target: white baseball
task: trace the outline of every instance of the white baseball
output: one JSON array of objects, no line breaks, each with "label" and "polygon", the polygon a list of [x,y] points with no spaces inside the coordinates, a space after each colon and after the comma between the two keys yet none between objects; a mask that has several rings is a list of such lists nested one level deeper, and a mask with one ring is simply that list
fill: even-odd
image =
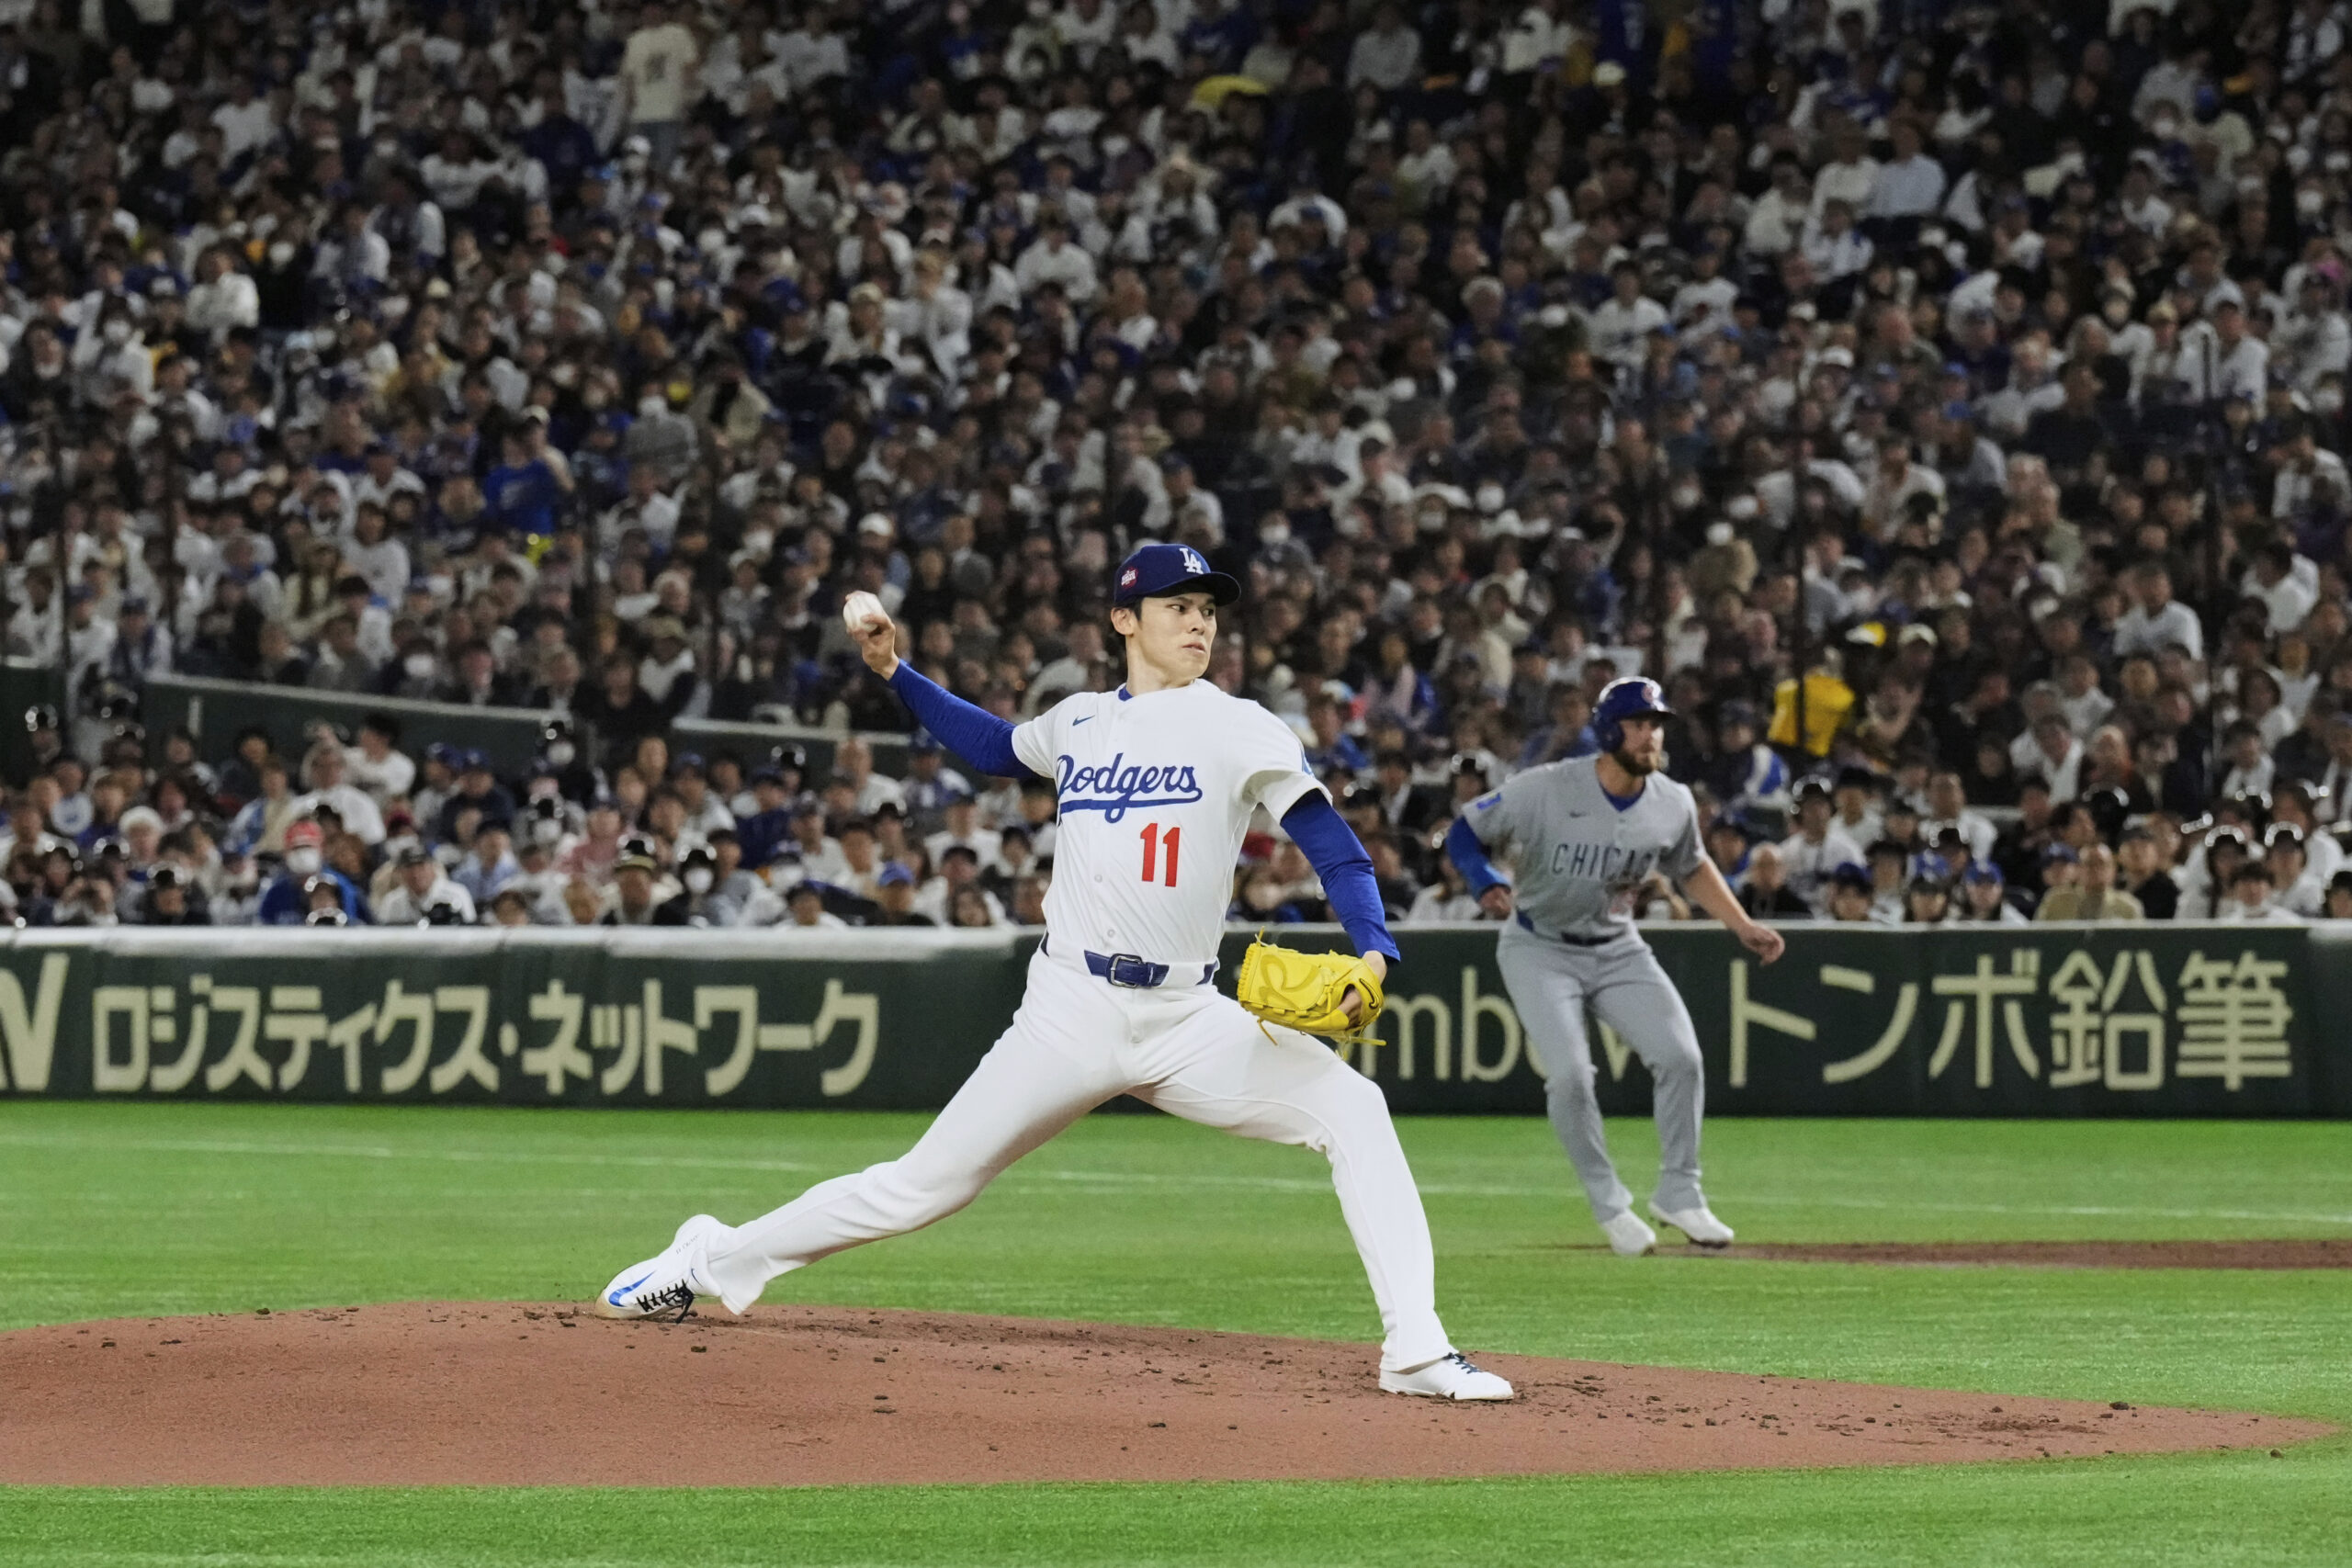
[{"label": "white baseball", "polygon": [[845,597],[842,613],[846,626],[854,637],[861,636],[868,620],[887,617],[888,612],[876,595],[865,591],[854,591]]}]

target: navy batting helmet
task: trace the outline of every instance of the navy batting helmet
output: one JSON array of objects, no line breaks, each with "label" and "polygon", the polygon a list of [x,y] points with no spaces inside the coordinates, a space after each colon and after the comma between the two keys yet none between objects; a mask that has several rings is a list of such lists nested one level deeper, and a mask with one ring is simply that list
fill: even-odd
[{"label": "navy batting helmet", "polygon": [[1630,677],[1614,681],[1603,689],[1594,706],[1591,722],[1595,739],[1603,751],[1613,752],[1621,749],[1624,740],[1623,723],[1628,719],[1645,717],[1661,719],[1673,716],[1673,711],[1665,705],[1663,691],[1657,682],[1645,678]]}]

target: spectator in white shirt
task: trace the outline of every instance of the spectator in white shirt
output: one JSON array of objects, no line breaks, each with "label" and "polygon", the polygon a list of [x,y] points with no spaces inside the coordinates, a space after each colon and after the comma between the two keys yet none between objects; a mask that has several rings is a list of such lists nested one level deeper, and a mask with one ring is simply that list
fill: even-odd
[{"label": "spectator in white shirt", "polygon": [[799,812],[791,821],[792,843],[780,849],[779,857],[797,863],[779,870],[775,881],[808,880],[838,885],[846,879],[849,868],[838,840],[826,834],[823,813],[812,809]]},{"label": "spectator in white shirt", "polygon": [[413,760],[396,749],[401,731],[398,721],[384,713],[370,713],[363,721],[358,733],[358,756],[345,756],[345,768],[351,783],[370,795],[379,806],[407,795],[416,781],[417,770]]},{"label": "spectator in white shirt", "polygon": [[[413,843],[398,854],[395,885],[376,906],[377,921],[383,926],[406,926],[423,923],[471,925],[477,923],[477,909],[472,897],[463,886],[448,877],[429,851]],[[445,913],[435,916],[436,907]]]},{"label": "spectator in white shirt", "polygon": [[2185,649],[2192,661],[2203,660],[2202,628],[2196,614],[2174,599],[2168,570],[2161,561],[2148,561],[2133,573],[2132,582],[2136,603],[2117,623],[2112,649],[2118,659],[2135,653],[2157,654],[2176,644]]},{"label": "spectator in white shirt", "polygon": [[2158,196],[2148,163],[2136,155],[2125,171],[2119,200],[2121,216],[2132,228],[2153,236],[2161,236],[2170,228],[2175,209]]},{"label": "spectator in white shirt", "polygon": [[1880,165],[1868,155],[1864,132],[1850,124],[1839,130],[1834,140],[1838,156],[1819,168],[1814,183],[1814,214],[1817,219],[1832,201],[1843,201],[1850,212],[1860,210],[1869,203],[1875,189]]},{"label": "spectator in white shirt", "polygon": [[2230,725],[2222,737],[2222,753],[2229,767],[2218,790],[2218,797],[2224,800],[2249,792],[2267,795],[2276,777],[2276,763],[2267,751],[2258,726],[2241,718]]},{"label": "spectator in white shirt", "polygon": [[1014,277],[1024,295],[1030,295],[1049,282],[1059,286],[1066,297],[1075,303],[1084,304],[1092,299],[1098,288],[1095,262],[1091,254],[1072,242],[1069,220],[1057,211],[1048,211],[1040,222],[1040,237],[1023,252],[1014,264]]},{"label": "spectator in white shirt", "polygon": [[1733,325],[1733,308],[1738,298],[1738,287],[1721,274],[1722,254],[1713,245],[1702,244],[1691,254],[1692,276],[1676,290],[1669,311],[1679,336],[1685,339],[1724,330]]},{"label": "spectator in white shirt", "polygon": [[232,328],[256,328],[259,321],[259,295],[254,280],[237,268],[234,253],[223,244],[206,249],[197,265],[198,282],[188,290],[185,320],[190,329],[218,340]]},{"label": "spectator in white shirt", "polygon": [[1842,866],[1862,863],[1864,848],[1835,820],[1832,792],[1819,777],[1801,779],[1792,794],[1797,807],[1794,830],[1777,846],[1786,886],[1818,911],[1826,911],[1831,893],[1833,874]]},{"label": "spectator in white shirt", "polygon": [[831,13],[821,6],[805,8],[801,24],[786,33],[777,45],[776,54],[793,94],[805,94],[819,83],[851,75],[851,62],[845,39],[833,28]]},{"label": "spectator in white shirt", "polygon": [[2283,540],[2272,540],[2255,550],[2253,563],[2239,583],[2242,595],[2260,602],[2265,608],[2267,626],[2274,637],[2300,629],[2318,601],[2320,590],[2318,568]]},{"label": "spectator in white shirt", "polygon": [[345,752],[341,745],[329,739],[314,746],[304,762],[303,777],[309,791],[296,802],[292,815],[299,817],[314,815],[322,807],[333,810],[345,829],[370,848],[384,841],[386,830],[382,814],[369,794],[346,779]]},{"label": "spectator in white shirt", "polygon": [[970,849],[984,867],[999,861],[1002,841],[1001,833],[978,824],[977,803],[968,795],[951,799],[945,809],[944,829],[926,838],[923,847],[934,864],[943,863],[947,849],[959,846]]},{"label": "spectator in white shirt", "polygon": [[2086,739],[2109,718],[2117,705],[2101,688],[2098,665],[2087,654],[2076,653],[2069,656],[2059,667],[2058,682],[2062,694],[2059,707],[2075,735]]},{"label": "spectator in white shirt", "polygon": [[2063,715],[2052,714],[2038,721],[2031,733],[2032,750],[2027,765],[2018,771],[2038,776],[2046,782],[2052,801],[2062,803],[2073,800],[2077,792],[2085,748],[2074,735]]},{"label": "spectator in white shirt", "polygon": [[1937,209],[1944,197],[1948,179],[1939,163],[1923,152],[1920,132],[1910,120],[1897,120],[1890,132],[1894,155],[1892,161],[1878,167],[1874,175],[1867,210],[1873,220],[1897,220],[1925,217]]},{"label": "spectator in white shirt", "polygon": [[2306,268],[2297,288],[2298,302],[2272,333],[2272,345],[2300,389],[2309,395],[2330,374],[2341,375],[2352,369],[2352,326],[2337,305],[2336,288],[2328,272],[2316,265]]},{"label": "spectator in white shirt", "polygon": [[1813,210],[1813,198],[1800,163],[1792,155],[1776,156],[1771,168],[1771,186],[1752,205],[1742,235],[1742,246],[1748,254],[1770,260],[1796,247]]},{"label": "spectator in white shirt", "polygon": [[650,169],[666,175],[674,161],[684,130],[686,112],[700,94],[695,75],[701,51],[693,33],[672,17],[668,6],[656,0],[641,8],[639,26],[628,38],[619,69],[626,118],[631,131],[649,140]]},{"label": "spectator in white shirt", "polygon": [[260,148],[274,134],[275,127],[269,100],[256,94],[252,75],[247,71],[236,71],[231,88],[231,100],[213,111],[212,121],[223,134],[223,156],[232,163]]},{"label": "spectator in white shirt", "polygon": [[1642,271],[1636,263],[1625,259],[1611,268],[1612,297],[1589,313],[1587,331],[1589,347],[1595,355],[1627,370],[1637,369],[1645,357],[1648,333],[1669,322],[1665,307],[1644,294]]},{"label": "spectator in white shirt", "polygon": [[1942,771],[1931,775],[1928,782],[1928,815],[1919,829],[1922,839],[1932,844],[1946,829],[1958,830],[1973,860],[1989,859],[1999,833],[1990,819],[1968,807],[1962,783],[1957,772]]},{"label": "spectator in white shirt", "polygon": [[1808,222],[1799,245],[1802,253],[1823,282],[1829,283],[1866,270],[1875,251],[1871,242],[1855,227],[1853,207],[1840,198],[1822,204],[1817,214]]},{"label": "spectator in white shirt", "polygon": [[1374,28],[1358,36],[1350,52],[1346,84],[1351,89],[1368,81],[1384,92],[1397,92],[1418,76],[1421,45],[1419,34],[1406,25],[1401,8],[1392,0],[1387,0],[1375,10]]},{"label": "spectator in white shirt", "polygon": [[2267,396],[2269,358],[2267,344],[2247,333],[2244,305],[2233,296],[2217,299],[2208,307],[2208,317],[2182,332],[2182,355],[2176,371],[2193,402],[2216,402],[2236,398],[2250,399],[2259,404]]},{"label": "spectator in white shirt", "polygon": [[2315,509],[2325,508],[2341,514],[2352,502],[2352,479],[2340,455],[2318,446],[2309,427],[2298,431],[2285,445],[2285,458],[2279,467],[2273,493],[2272,516],[2283,523],[2297,523],[2308,517]]}]

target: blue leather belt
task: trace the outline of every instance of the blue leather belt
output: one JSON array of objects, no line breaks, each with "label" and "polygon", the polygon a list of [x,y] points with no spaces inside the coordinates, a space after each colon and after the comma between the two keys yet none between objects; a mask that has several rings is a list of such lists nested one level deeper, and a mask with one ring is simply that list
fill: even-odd
[{"label": "blue leather belt", "polygon": [[[1102,954],[1087,950],[1083,955],[1089,972],[1114,986],[1128,988],[1156,988],[1170,983],[1172,966],[1146,961],[1136,954]],[[1210,984],[1219,965],[1217,960],[1205,963],[1197,981],[1190,979],[1190,965],[1178,972],[1178,984]],[[1050,939],[1041,942],[1040,951],[1046,951]]]},{"label": "blue leather belt", "polygon": [[1514,918],[1517,923],[1525,930],[1544,939],[1580,948],[1597,948],[1610,944],[1625,933],[1619,931],[1598,937],[1583,937],[1561,933],[1551,933],[1541,931],[1524,912],[1514,911]]}]

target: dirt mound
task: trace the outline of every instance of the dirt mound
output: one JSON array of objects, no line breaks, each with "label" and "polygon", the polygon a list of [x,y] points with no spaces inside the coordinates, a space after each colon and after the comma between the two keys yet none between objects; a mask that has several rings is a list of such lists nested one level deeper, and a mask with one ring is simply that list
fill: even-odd
[{"label": "dirt mound", "polygon": [[359,1308],[68,1325],[0,1334],[0,1388],[8,1391],[8,1419],[0,1425],[0,1482],[103,1485],[390,1483],[741,1485],[938,1482],[1420,1477],[1934,1462],[2268,1445],[2324,1434],[2324,1424],[2267,1416],[1971,1394],[1510,1356],[1478,1358],[1516,1382],[1522,1397],[1511,1405],[1446,1405],[1377,1393],[1370,1347],[1204,1332],[880,1311],[779,1307],[673,1326],[604,1322],[562,1306],[413,1303]]},{"label": "dirt mound", "polygon": [[[1737,1245],[1708,1256],[1758,1260],[1931,1266],[1997,1265],[2075,1269],[2352,1269],[2352,1239],[2220,1241],[2111,1241],[1881,1243],[1804,1245]],[[1668,1249],[1678,1255],[1702,1255],[1698,1248]]]}]

